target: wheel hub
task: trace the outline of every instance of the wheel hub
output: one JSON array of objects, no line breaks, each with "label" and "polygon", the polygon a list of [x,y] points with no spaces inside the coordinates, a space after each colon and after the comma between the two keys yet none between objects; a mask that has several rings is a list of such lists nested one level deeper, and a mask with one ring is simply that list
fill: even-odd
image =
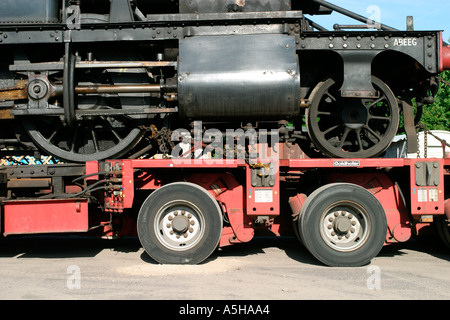
[{"label": "wheel hub", "polygon": [[334,231],[340,234],[346,234],[350,231],[351,225],[349,218],[342,217],[338,217],[334,223]]},{"label": "wheel hub", "polygon": [[367,123],[368,115],[367,109],[362,106],[361,104],[357,105],[353,103],[353,105],[345,106],[342,112],[342,120],[345,125],[346,126],[351,129],[356,130],[361,128]]},{"label": "wheel hub", "polygon": [[352,209],[336,208],[334,210],[330,210],[323,216],[321,234],[324,241],[333,248],[339,251],[350,251],[360,246],[361,242],[365,236],[365,231],[367,227],[367,222],[364,217],[357,215]]},{"label": "wheel hub", "polygon": [[177,216],[173,219],[172,226],[173,230],[180,233],[183,233],[188,230],[189,223],[189,219],[185,216],[184,215],[182,216]]},{"label": "wheel hub", "polygon": [[198,212],[194,209],[191,210],[188,206],[180,206],[175,204],[174,206],[169,206],[165,210],[161,211],[158,219],[160,222],[159,227],[159,231],[157,234],[162,244],[173,250],[179,251],[186,250],[194,246],[201,238],[204,231],[201,226],[203,221]]}]

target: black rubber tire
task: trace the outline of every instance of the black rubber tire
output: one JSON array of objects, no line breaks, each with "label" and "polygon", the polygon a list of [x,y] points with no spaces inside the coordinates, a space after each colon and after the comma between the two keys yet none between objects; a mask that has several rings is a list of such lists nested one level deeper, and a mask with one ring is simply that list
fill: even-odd
[{"label": "black rubber tire", "polygon": [[[217,202],[205,189],[193,183],[181,182],[176,182],[162,187],[153,192],[144,202],[140,210],[137,221],[138,237],[143,247],[149,256],[161,264],[199,264],[210,256],[216,249],[220,240],[223,224],[222,214]],[[171,210],[181,212],[180,207],[184,208],[185,212],[192,212],[197,219],[195,220],[200,230],[195,238],[195,241],[187,245],[183,242],[183,236],[178,240],[172,241],[173,235],[169,235],[169,231],[165,227],[161,219],[164,216],[171,216],[167,213]]]},{"label": "black rubber tire", "polygon": [[436,217],[436,222],[435,222],[438,234],[440,238],[447,247],[450,248],[450,228],[449,223],[447,220],[446,216],[442,216],[440,217]]},{"label": "black rubber tire", "polygon": [[[327,266],[340,267],[354,267],[366,265],[382,250],[387,234],[387,222],[384,210],[378,199],[364,188],[353,184],[345,183],[333,183],[322,187],[314,191],[306,200],[301,211],[298,227],[302,242],[312,255]],[[357,224],[357,231],[354,239],[350,238],[345,247],[339,248],[341,244],[337,244],[340,240],[334,239],[332,235],[328,235],[325,226],[327,217],[332,217],[337,212],[347,212],[348,217],[352,212],[352,218],[362,222]],[[358,241],[357,235],[360,231],[362,234]]]}]

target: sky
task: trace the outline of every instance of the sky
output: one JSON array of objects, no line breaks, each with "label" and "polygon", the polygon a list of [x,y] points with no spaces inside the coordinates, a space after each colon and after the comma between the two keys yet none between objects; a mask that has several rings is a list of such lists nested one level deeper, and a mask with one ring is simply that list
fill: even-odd
[{"label": "sky", "polygon": [[[331,3],[369,18],[378,17],[381,23],[400,30],[406,30],[406,16],[413,16],[414,20],[414,30],[444,30],[443,37],[445,41],[450,41],[450,0],[327,0]],[[360,23],[339,14],[334,13],[330,16],[315,16],[309,18],[332,31],[334,23],[345,24],[358,24]]]}]

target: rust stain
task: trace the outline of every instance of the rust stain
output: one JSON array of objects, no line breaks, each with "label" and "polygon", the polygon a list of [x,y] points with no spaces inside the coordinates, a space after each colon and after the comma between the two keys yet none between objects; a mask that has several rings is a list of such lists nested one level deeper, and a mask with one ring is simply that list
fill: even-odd
[{"label": "rust stain", "polygon": [[14,119],[14,116],[10,114],[10,109],[3,109],[5,110],[0,110],[0,119]]},{"label": "rust stain", "polygon": [[11,101],[23,99],[27,99],[28,98],[27,89],[26,91],[28,81],[26,80],[19,80],[14,87],[4,88],[0,88],[0,101]]},{"label": "rust stain", "polygon": [[246,3],[246,0],[236,0],[236,5],[241,6],[239,7],[244,7]]}]

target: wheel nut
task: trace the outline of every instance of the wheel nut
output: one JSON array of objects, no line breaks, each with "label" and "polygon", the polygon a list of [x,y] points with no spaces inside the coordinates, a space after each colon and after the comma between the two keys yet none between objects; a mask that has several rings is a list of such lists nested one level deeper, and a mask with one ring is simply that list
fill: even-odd
[{"label": "wheel nut", "polygon": [[189,220],[190,219],[192,218],[192,214],[188,214],[187,216]]},{"label": "wheel nut", "polygon": [[330,222],[331,222],[335,219],[332,217],[331,217],[327,220]]},{"label": "wheel nut", "polygon": [[350,213],[348,216],[349,219],[352,219],[353,217],[352,213],[351,215]]},{"label": "wheel nut", "polygon": [[169,221],[172,221],[173,219],[172,215],[171,217],[170,215],[168,218]]},{"label": "wheel nut", "polygon": [[179,212],[177,211],[175,211],[174,214],[176,216],[178,216]]},{"label": "wheel nut", "polygon": [[169,228],[171,227],[171,223],[167,223],[166,225],[168,229]]},{"label": "wheel nut", "polygon": [[328,229],[332,229],[332,225],[331,224],[327,226]]},{"label": "wheel nut", "polygon": [[350,223],[354,226],[357,224],[355,223],[357,222],[353,221]]},{"label": "wheel nut", "polygon": [[195,221],[191,220],[193,221],[190,221],[190,224],[193,225],[195,224]]},{"label": "wheel nut", "polygon": [[189,232],[192,233],[193,233],[194,229],[191,227],[190,229],[189,227]]},{"label": "wheel nut", "polygon": [[185,238],[189,237],[188,236],[188,234],[186,233],[182,236]]},{"label": "wheel nut", "polygon": [[184,215],[186,214],[186,211],[185,210],[181,210],[181,214]]},{"label": "wheel nut", "polygon": [[354,227],[353,229],[352,227],[350,230],[351,233],[354,233],[355,231]]}]

